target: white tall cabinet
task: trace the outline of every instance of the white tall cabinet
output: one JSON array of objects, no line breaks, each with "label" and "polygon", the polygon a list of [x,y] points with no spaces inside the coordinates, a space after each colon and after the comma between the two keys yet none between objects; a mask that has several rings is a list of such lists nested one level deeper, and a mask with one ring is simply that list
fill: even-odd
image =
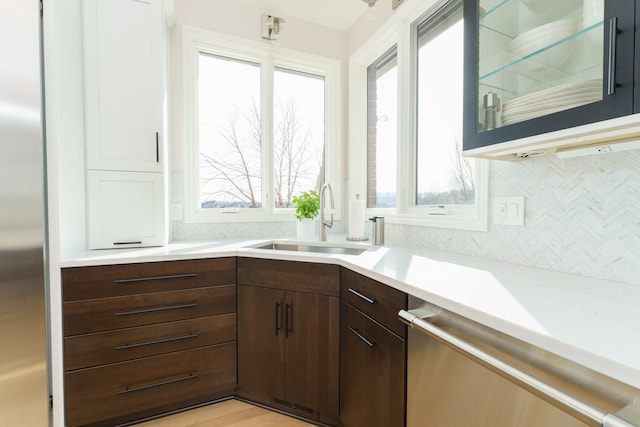
[{"label": "white tall cabinet", "polygon": [[166,90],[165,67],[165,28],[161,0],[83,0],[83,35],[87,185],[88,239],[90,249],[164,245],[167,239],[166,210],[166,129],[164,108]]}]

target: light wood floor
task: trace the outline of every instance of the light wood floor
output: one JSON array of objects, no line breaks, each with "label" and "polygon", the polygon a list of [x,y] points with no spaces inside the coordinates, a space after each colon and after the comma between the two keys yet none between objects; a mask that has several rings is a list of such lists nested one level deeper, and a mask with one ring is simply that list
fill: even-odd
[{"label": "light wood floor", "polygon": [[135,427],[207,427],[211,426],[220,427],[266,427],[270,426],[285,427],[298,427],[311,426],[313,425],[269,410],[233,399],[161,418],[136,425]]}]

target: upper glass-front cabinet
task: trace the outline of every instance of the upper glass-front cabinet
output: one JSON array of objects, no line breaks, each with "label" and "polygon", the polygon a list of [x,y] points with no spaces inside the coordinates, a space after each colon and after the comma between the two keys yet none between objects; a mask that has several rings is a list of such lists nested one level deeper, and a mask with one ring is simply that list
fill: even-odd
[{"label": "upper glass-front cabinet", "polygon": [[465,0],[465,92],[464,149],[468,150],[625,115],[633,113],[634,42],[635,0]]}]

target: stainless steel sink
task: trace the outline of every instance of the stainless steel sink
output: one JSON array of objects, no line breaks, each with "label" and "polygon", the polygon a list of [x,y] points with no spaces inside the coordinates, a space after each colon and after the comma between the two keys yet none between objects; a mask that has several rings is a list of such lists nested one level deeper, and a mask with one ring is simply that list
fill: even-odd
[{"label": "stainless steel sink", "polygon": [[255,249],[261,249],[281,251],[289,251],[306,252],[321,253],[338,254],[359,255],[367,249],[365,248],[344,247],[338,246],[332,246],[314,245],[300,244],[278,243],[271,243],[266,245],[255,247]]}]

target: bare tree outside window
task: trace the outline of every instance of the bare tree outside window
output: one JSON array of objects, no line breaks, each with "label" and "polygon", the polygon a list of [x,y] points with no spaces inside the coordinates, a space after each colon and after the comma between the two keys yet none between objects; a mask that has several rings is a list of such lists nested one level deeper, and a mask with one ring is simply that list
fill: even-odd
[{"label": "bare tree outside window", "polygon": [[451,186],[455,202],[449,204],[466,205],[471,205],[475,203],[475,197],[474,162],[470,158],[463,156],[462,138],[456,137],[454,144],[454,148],[450,154],[451,174]]},{"label": "bare tree outside window", "polygon": [[469,206],[475,204],[474,161],[462,155],[461,137],[462,133],[463,79],[463,21],[461,8],[452,8],[445,17],[423,22],[418,28],[418,80],[416,182],[415,205],[450,205]]},{"label": "bare tree outside window", "polygon": [[291,197],[305,191],[314,190],[318,191],[324,180],[324,79],[319,76],[278,68],[274,74],[275,127],[274,134],[274,164],[275,208],[287,208],[292,207]]},{"label": "bare tree outside window", "polygon": [[260,115],[256,105],[253,101],[248,110],[236,106],[227,114],[226,121],[222,126],[216,128],[218,150],[215,155],[201,151],[200,167],[201,175],[201,198],[207,201],[202,203],[202,207],[222,208],[227,207],[245,207],[256,208],[261,206],[260,194],[262,180],[260,164],[262,156],[262,142],[260,126]]},{"label": "bare tree outside window", "polygon": [[261,114],[259,106],[260,92],[260,68],[258,64],[201,53],[199,57],[198,90],[198,103],[199,125],[198,130],[200,173],[200,207],[205,208],[257,208],[262,206],[262,153]]},{"label": "bare tree outside window", "polygon": [[323,179],[324,161],[324,79],[318,76],[276,68],[274,72],[273,136],[265,141],[262,134],[262,118],[260,103],[260,67],[256,64],[201,53],[199,73],[199,88],[200,204],[202,208],[259,208],[263,206],[262,196],[264,144],[273,142],[273,207],[278,208],[290,208],[292,196],[305,191],[318,189]]}]

